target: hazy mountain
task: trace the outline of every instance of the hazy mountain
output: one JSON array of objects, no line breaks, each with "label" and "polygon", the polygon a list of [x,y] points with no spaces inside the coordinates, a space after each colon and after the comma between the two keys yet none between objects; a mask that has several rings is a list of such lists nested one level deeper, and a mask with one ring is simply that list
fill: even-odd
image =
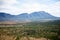
[{"label": "hazy mountain", "polygon": [[0,12],[0,21],[9,21],[14,20],[12,19],[16,16],[5,13]]},{"label": "hazy mountain", "polygon": [[19,22],[24,21],[22,22],[27,21],[40,21],[49,20],[60,19],[60,18],[56,17],[53,16],[46,12],[42,11],[38,12],[32,12],[31,14],[25,13],[24,13],[17,15],[12,15],[5,13],[0,12],[0,21],[17,21]]},{"label": "hazy mountain", "polygon": [[48,19],[53,19],[57,18],[43,11],[39,11],[41,12],[34,12],[30,14],[31,19],[36,20]]}]

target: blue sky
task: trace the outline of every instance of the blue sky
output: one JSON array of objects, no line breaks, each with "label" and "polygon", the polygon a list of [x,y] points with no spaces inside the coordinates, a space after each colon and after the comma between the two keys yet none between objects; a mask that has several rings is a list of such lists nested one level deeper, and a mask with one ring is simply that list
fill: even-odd
[{"label": "blue sky", "polygon": [[4,12],[9,13],[13,15],[17,15],[23,13],[30,13],[36,11],[45,11],[51,14],[52,15],[59,17],[60,17],[60,0],[0,0],[0,12]]}]

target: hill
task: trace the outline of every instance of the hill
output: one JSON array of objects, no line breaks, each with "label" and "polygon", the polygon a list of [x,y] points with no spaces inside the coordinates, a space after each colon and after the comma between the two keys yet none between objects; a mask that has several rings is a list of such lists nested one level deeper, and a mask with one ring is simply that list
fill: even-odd
[{"label": "hill", "polygon": [[47,21],[56,20],[60,20],[60,17],[56,17],[49,14],[49,13],[42,11],[38,11],[40,12],[32,12],[31,14],[25,13],[24,13],[17,15],[11,15],[7,13],[4,13],[0,12],[0,22],[8,21],[12,22],[10,21],[14,22],[12,21],[17,22],[28,22],[39,21],[43,22]]}]

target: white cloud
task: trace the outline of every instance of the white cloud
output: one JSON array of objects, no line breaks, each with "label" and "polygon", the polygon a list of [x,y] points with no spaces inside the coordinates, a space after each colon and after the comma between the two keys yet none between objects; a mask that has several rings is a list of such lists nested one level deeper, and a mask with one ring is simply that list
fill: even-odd
[{"label": "white cloud", "polygon": [[15,1],[17,0],[3,0],[4,4],[9,5],[7,4],[11,5],[17,2]]},{"label": "white cloud", "polygon": [[[29,13],[36,11],[45,11],[55,16],[60,16],[60,2],[57,2],[53,4],[49,5],[36,3],[37,2],[31,3],[27,3],[29,2],[23,3],[18,3],[18,1],[14,0],[3,0],[4,4],[0,6],[0,11],[2,12],[6,12],[12,14],[16,14],[14,15],[26,12]],[[16,6],[14,5],[17,4]]]},{"label": "white cloud", "polygon": [[56,16],[60,17],[60,2],[56,2],[55,4],[49,5],[48,9],[46,10],[44,11],[46,11],[55,16]]}]

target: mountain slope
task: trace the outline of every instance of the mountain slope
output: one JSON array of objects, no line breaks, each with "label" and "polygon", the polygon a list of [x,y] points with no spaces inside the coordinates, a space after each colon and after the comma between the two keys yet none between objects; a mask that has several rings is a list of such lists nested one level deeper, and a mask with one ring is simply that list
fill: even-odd
[{"label": "mountain slope", "polygon": [[5,13],[2,13],[1,11],[0,16],[0,21],[9,21],[14,20],[12,19],[16,16]]},{"label": "mountain slope", "polygon": [[31,14],[25,13],[24,13],[17,15],[12,15],[5,13],[0,12],[0,21],[14,21],[23,22],[27,21],[25,22],[29,21],[27,22],[32,21],[43,21],[41,20],[45,21],[43,20],[49,20],[50,19],[51,20],[60,19],[60,18],[56,17],[53,16],[46,12],[42,11],[38,12],[32,12]]}]

